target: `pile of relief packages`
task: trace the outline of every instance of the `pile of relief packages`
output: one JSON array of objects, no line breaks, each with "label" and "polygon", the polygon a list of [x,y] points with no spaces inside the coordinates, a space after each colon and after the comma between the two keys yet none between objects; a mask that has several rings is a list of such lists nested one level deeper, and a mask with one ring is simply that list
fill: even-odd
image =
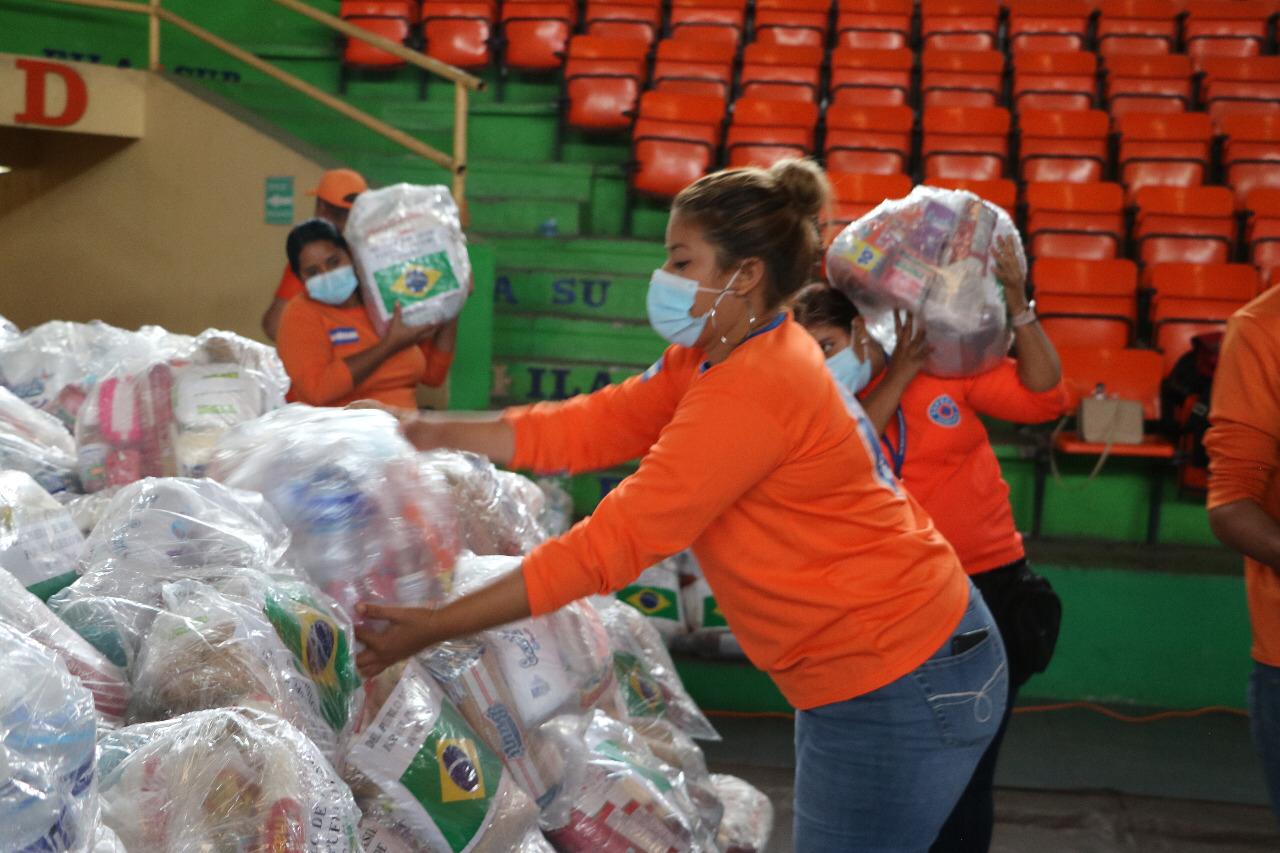
[{"label": "pile of relief packages", "polygon": [[[386,412],[284,405],[288,381],[273,349],[214,329],[193,338],[150,327],[131,332],[98,323],[53,322],[23,331],[0,324],[0,851],[169,853],[491,851],[760,851],[773,822],[768,799],[740,779],[710,774],[695,739],[717,736],[680,682],[655,622],[614,598],[579,601],[557,612],[436,646],[373,679],[362,681],[355,668],[355,605],[360,600],[438,606],[515,568],[524,553],[568,525],[567,495],[459,451],[415,452]],[[449,319],[465,299],[466,253],[453,202],[440,189],[400,185],[361,196],[348,229],[371,303],[395,293],[411,318]]]}]

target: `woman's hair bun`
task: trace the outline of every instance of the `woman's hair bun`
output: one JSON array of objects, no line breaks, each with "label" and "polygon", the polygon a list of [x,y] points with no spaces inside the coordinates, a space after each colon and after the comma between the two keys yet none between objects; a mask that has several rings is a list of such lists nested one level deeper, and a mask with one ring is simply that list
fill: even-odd
[{"label": "woman's hair bun", "polygon": [[777,187],[785,193],[793,209],[802,216],[816,218],[820,216],[826,207],[830,191],[827,179],[821,168],[813,160],[801,159],[787,159],[776,162],[769,170]]}]

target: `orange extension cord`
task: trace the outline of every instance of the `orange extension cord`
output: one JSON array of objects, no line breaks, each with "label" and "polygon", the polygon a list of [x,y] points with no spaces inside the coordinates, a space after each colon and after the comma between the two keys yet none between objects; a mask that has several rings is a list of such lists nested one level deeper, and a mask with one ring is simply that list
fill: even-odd
[{"label": "orange extension cord", "polygon": [[[1094,712],[1123,723],[1138,724],[1152,723],[1168,719],[1192,718],[1214,714],[1223,714],[1247,718],[1247,712],[1243,710],[1224,706],[1208,706],[1194,709],[1162,711],[1144,715],[1135,715],[1125,714],[1097,703],[1080,701],[1053,703],[1053,704],[1019,706],[1014,707],[1014,713],[1039,713],[1069,710],[1086,710]],[[749,712],[718,710],[703,711],[709,716],[731,718],[760,718],[793,719],[793,713],[769,711],[761,712]]]}]

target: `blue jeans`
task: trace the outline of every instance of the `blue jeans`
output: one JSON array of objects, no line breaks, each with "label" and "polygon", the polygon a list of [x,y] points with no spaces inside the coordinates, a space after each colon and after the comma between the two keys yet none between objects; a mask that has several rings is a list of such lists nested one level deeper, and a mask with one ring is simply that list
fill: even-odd
[{"label": "blue jeans", "polygon": [[1250,678],[1248,696],[1252,735],[1256,750],[1262,762],[1273,812],[1280,819],[1280,669],[1254,661],[1254,670]]},{"label": "blue jeans", "polygon": [[[971,585],[969,605],[958,627],[934,654],[912,672],[877,690],[846,701],[799,712],[796,716],[795,847],[797,853],[921,853],[927,851],[969,781],[977,763],[998,730],[1006,707],[1008,680],[1005,652],[994,622],[980,594]],[[956,655],[951,651],[955,637],[982,631],[987,633],[978,643]]]}]

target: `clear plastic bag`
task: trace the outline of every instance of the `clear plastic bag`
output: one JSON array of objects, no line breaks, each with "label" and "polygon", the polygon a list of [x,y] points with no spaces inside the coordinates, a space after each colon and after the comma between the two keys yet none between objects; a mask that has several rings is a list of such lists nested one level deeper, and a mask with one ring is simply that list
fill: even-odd
[{"label": "clear plastic bag", "polygon": [[558,717],[544,726],[544,732],[565,755],[566,774],[563,792],[544,810],[542,824],[545,834],[560,853],[595,853],[608,850],[625,850],[640,853],[668,853],[672,851],[714,851],[714,839],[705,842],[699,828],[698,812],[687,791],[682,772],[658,760],[639,735],[628,726],[597,710],[590,715]]},{"label": "clear plastic bag", "polygon": [[443,480],[420,467],[417,455],[400,434],[395,418],[383,411],[328,409],[291,405],[229,431],[220,440],[209,467],[210,476],[231,486],[261,491],[284,519],[293,536],[289,557],[351,616],[361,600],[411,605],[438,601],[446,591],[460,545],[457,515]]},{"label": "clear plastic bag", "polygon": [[774,811],[771,801],[766,795],[742,779],[730,775],[712,774],[710,780],[724,807],[724,815],[718,834],[718,844],[723,853],[764,853],[773,829]]},{"label": "clear plastic bag", "polygon": [[711,658],[744,659],[745,655],[719,607],[712,591],[693,555],[689,552],[682,568],[686,573],[682,589],[683,604],[689,631],[684,637],[679,638],[678,650],[685,651]]},{"label": "clear plastic bag", "polygon": [[892,311],[902,309],[913,312],[922,323],[932,350],[925,371],[941,377],[968,377],[990,369],[1006,356],[1012,341],[1001,287],[995,278],[994,248],[999,237],[1011,236],[1017,241],[1019,261],[1025,271],[1026,264],[1014,224],[1006,212],[970,192],[918,186],[905,199],[887,200],[843,230],[835,239],[825,258],[828,279],[856,303],[872,335],[892,352],[895,332]]},{"label": "clear plastic bag", "polygon": [[555,479],[543,476],[535,481],[544,496],[544,508],[538,518],[541,526],[548,537],[557,537],[564,534],[573,526],[574,506],[573,499],[562,483]]},{"label": "clear plastic bag", "polygon": [[449,487],[461,521],[463,538],[466,548],[474,554],[519,556],[527,553],[547,538],[547,533],[539,522],[537,513],[542,508],[532,506],[523,483],[498,469],[486,458],[476,454],[441,449],[420,455],[424,469],[442,476]]},{"label": "clear plastic bag", "polygon": [[93,842],[96,828],[97,794],[94,780],[96,719],[92,696],[87,688],[70,675],[55,653],[0,622],[0,781],[0,836],[5,851],[44,851],[50,853],[87,850]]},{"label": "clear plastic bag", "polygon": [[497,755],[481,740],[418,663],[410,661],[371,724],[355,739],[347,756],[346,773],[364,813],[361,829],[366,849],[384,848],[422,853],[509,853],[537,828],[538,811],[532,800],[514,781]]},{"label": "clear plastic bag", "polygon": [[59,495],[79,492],[81,488],[76,455],[60,447],[55,447],[39,443],[13,429],[7,423],[0,423],[0,470],[20,471],[29,475],[45,490],[51,494]]},{"label": "clear plastic bag", "polygon": [[631,606],[648,619],[667,644],[687,630],[680,587],[680,570],[678,558],[672,557],[646,569],[631,584],[615,593],[617,599]]},{"label": "clear plastic bag", "polygon": [[48,600],[52,610],[119,667],[131,667],[140,643],[161,605],[163,584],[186,578],[213,582],[254,569],[296,580],[295,572],[282,561],[290,540],[286,529],[272,508],[256,493],[234,490],[213,481],[171,478],[140,481],[120,490],[84,546],[81,557],[81,578]]},{"label": "clear plastic bag", "polygon": [[306,583],[275,580],[257,573],[248,572],[211,583],[183,579],[163,586],[161,608],[142,644],[133,673],[134,692],[128,718],[131,723],[166,719],[196,710],[236,706],[253,707],[276,714],[300,729],[331,759],[338,757],[359,717],[363,698],[354,664],[352,628],[338,608]]},{"label": "clear plastic bag", "polygon": [[75,443],[73,437],[65,425],[55,417],[28,404],[7,388],[0,386],[0,431],[20,437],[37,445],[57,451],[67,456],[75,456]]},{"label": "clear plastic bag", "polygon": [[446,186],[418,186],[403,183],[361,193],[353,205],[345,230],[360,278],[364,304],[379,335],[385,334],[398,302],[401,306],[403,321],[412,327],[449,322],[459,315],[470,291],[471,266],[456,204]]},{"label": "clear plastic bag", "polygon": [[105,735],[100,742],[99,776],[104,822],[115,831],[129,853],[198,853],[202,851],[248,851],[279,850],[294,853],[358,853],[361,849],[358,838],[359,811],[348,788],[314,744],[288,722],[257,710],[241,708],[198,711],[167,721],[130,726]]},{"label": "clear plastic bag", "polygon": [[112,728],[121,724],[128,705],[131,689],[126,673],[108,660],[96,649],[63,622],[37,597],[25,589],[17,579],[6,571],[0,571],[0,622],[51,651],[61,660],[67,671],[89,690],[103,727]]},{"label": "clear plastic bag", "polygon": [[21,584],[43,600],[72,583],[77,578],[77,561],[84,543],[84,537],[69,511],[58,502],[27,474],[20,471],[0,470],[0,567],[14,576]]},{"label": "clear plastic bag", "polygon": [[0,314],[0,343],[20,334],[19,328],[4,316]]},{"label": "clear plastic bag", "polygon": [[627,718],[638,725],[641,721],[655,719],[666,720],[691,737],[707,740],[720,740],[719,735],[688,693],[660,636],[650,621],[627,605],[607,597],[596,597],[592,602],[601,618],[609,637],[616,679],[622,691]]},{"label": "clear plastic bag", "polygon": [[117,486],[90,494],[77,494],[69,492],[61,492],[54,496],[70,513],[84,536],[89,536],[104,516],[111,502],[119,490]]},{"label": "clear plastic bag", "polygon": [[0,340],[0,382],[28,404],[54,415],[69,427],[74,425],[80,405],[100,374],[128,358],[136,358],[149,349],[148,343],[136,334],[97,321],[85,324],[60,321],[53,321],[29,329],[17,336]]}]

